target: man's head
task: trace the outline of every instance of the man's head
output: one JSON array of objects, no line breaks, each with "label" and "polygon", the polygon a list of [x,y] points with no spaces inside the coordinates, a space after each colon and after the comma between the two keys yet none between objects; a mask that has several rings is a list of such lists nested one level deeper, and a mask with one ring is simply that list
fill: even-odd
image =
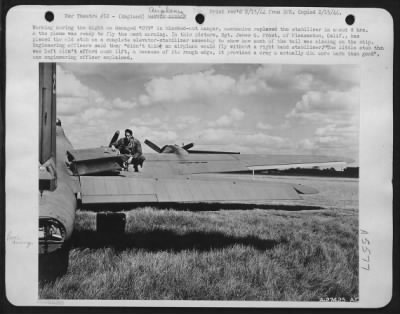
[{"label": "man's head", "polygon": [[133,133],[131,129],[126,129],[125,132],[125,137],[129,139],[132,137],[133,137]]}]

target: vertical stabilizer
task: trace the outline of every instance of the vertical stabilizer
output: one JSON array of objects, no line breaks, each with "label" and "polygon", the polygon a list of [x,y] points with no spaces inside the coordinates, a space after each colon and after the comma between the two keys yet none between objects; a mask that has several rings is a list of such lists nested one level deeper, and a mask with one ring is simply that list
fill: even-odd
[{"label": "vertical stabilizer", "polygon": [[56,71],[56,63],[39,63],[39,84],[40,88],[39,93],[39,118],[40,128],[39,141],[40,139],[39,162],[42,164],[52,157],[55,158],[56,144]]},{"label": "vertical stabilizer", "polygon": [[40,63],[39,66],[39,190],[54,190],[56,186],[56,63]]}]

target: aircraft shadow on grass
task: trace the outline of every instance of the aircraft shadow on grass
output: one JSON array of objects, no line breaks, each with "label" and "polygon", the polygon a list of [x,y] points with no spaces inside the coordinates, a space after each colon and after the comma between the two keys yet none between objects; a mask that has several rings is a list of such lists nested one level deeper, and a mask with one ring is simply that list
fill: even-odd
[{"label": "aircraft shadow on grass", "polygon": [[282,239],[282,241],[263,239],[253,236],[238,237],[229,235],[219,232],[208,232],[194,231],[182,234],[177,233],[169,230],[163,230],[141,231],[129,233],[119,233],[88,231],[80,231],[76,230],[72,238],[72,248],[90,248],[95,249],[105,247],[111,247],[119,251],[135,248],[142,249],[153,252],[162,251],[170,251],[177,252],[185,250],[189,250],[206,251],[225,248],[235,245],[239,245],[250,246],[258,250],[264,251],[271,249],[277,245],[286,241]]},{"label": "aircraft shadow on grass", "polygon": [[[100,223],[100,216],[97,217],[97,230],[75,230],[71,240],[71,247],[81,249],[87,248],[96,249],[106,247],[111,247],[118,251],[134,248],[141,249],[154,252],[159,251],[172,251],[176,252],[187,250],[209,251],[209,250],[226,248],[235,245],[240,245],[249,246],[262,251],[271,249],[278,244],[287,242],[283,239],[279,240],[263,239],[253,236],[247,236],[241,237],[229,235],[221,232],[192,231],[181,234],[171,230],[156,229],[147,231],[125,232],[125,214],[121,213],[116,213],[117,216],[115,220],[112,215],[106,215],[102,217],[102,223]],[[294,211],[315,210],[319,210],[324,208],[319,206],[297,205],[245,204],[200,204],[159,204],[152,207],[163,209],[169,209],[191,211],[217,211],[222,209],[239,210],[249,210],[253,209]]]},{"label": "aircraft shadow on grass", "polygon": [[151,204],[147,203],[137,203],[133,208],[131,204],[113,204],[112,207],[105,205],[101,208],[98,204],[91,206],[89,205],[85,206],[85,210],[98,212],[103,211],[112,212],[123,211],[127,211],[139,208],[148,207],[167,210],[172,209],[178,211],[190,211],[195,212],[229,210],[251,210],[255,209],[272,210],[297,211],[310,210],[321,210],[327,208],[315,205],[293,204],[264,204],[242,203],[206,203],[208,204],[200,203],[154,203]]}]

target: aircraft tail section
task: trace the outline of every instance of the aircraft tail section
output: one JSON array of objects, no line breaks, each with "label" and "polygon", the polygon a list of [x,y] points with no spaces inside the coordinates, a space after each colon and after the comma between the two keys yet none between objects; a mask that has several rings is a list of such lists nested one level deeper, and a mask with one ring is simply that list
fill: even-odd
[{"label": "aircraft tail section", "polygon": [[56,170],[56,63],[40,63],[39,66],[39,190],[54,190],[56,187],[56,179],[57,175]]}]

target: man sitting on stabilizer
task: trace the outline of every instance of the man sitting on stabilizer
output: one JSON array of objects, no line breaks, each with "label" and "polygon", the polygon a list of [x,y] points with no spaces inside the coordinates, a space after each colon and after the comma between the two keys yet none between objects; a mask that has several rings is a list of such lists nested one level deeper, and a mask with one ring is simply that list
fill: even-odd
[{"label": "man sitting on stabilizer", "polygon": [[124,167],[127,171],[129,164],[133,164],[135,172],[139,172],[138,167],[139,164],[142,168],[145,158],[142,153],[141,144],[139,140],[133,137],[133,133],[131,129],[125,129],[125,137],[120,139],[114,143],[112,143],[112,149],[118,149],[120,152],[124,161]]}]

